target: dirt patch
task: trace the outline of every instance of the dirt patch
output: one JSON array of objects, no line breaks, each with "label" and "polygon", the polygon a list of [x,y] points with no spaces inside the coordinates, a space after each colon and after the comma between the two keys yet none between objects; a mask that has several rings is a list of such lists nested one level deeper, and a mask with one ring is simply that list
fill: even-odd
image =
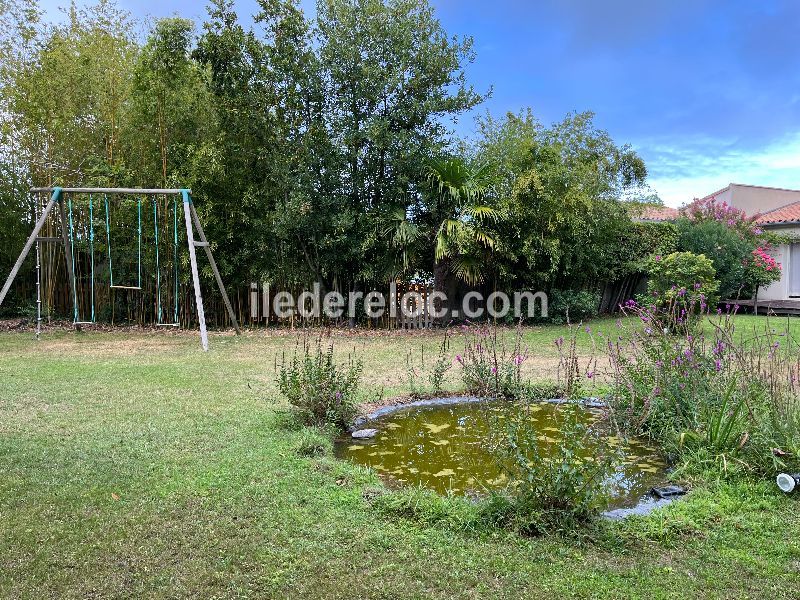
[{"label": "dirt patch", "polygon": [[[198,335],[199,330],[132,325],[113,325],[101,323],[94,323],[80,326],[80,330],[86,332],[117,333],[124,333],[142,335],[158,335],[179,336]],[[36,319],[18,318],[13,319],[0,319],[0,332],[27,332],[34,333],[36,329]],[[41,330],[43,334],[59,332],[76,332],[76,327],[72,321],[60,320],[42,321]],[[218,330],[224,332],[229,330]]]}]

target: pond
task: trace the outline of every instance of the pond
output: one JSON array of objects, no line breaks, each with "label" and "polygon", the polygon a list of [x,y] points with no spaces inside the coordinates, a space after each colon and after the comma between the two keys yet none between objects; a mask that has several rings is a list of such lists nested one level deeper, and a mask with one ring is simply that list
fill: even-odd
[{"label": "pond", "polygon": [[562,443],[562,425],[568,417],[589,425],[591,434],[581,459],[593,461],[593,450],[600,446],[600,437],[604,438],[606,446],[619,450],[621,459],[613,476],[605,482],[611,496],[611,508],[636,506],[652,488],[664,482],[666,466],[656,449],[641,440],[625,440],[605,433],[602,410],[573,405],[549,403],[518,404],[505,401],[479,401],[465,398],[458,401],[429,402],[380,415],[364,423],[361,427],[378,429],[377,435],[373,439],[355,440],[349,436],[338,441],[336,445],[337,456],[374,469],[390,484],[422,486],[443,494],[479,495],[493,489],[498,490],[509,486],[507,471],[495,447],[499,432],[502,436],[509,419],[527,419],[532,432],[536,433],[544,455]]}]

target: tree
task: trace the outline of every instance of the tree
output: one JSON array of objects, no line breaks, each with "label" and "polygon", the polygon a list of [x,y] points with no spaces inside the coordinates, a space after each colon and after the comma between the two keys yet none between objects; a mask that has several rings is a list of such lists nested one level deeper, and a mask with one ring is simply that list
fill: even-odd
[{"label": "tree", "polygon": [[213,139],[215,115],[208,91],[207,75],[191,57],[194,27],[191,21],[178,18],[158,19],[139,56],[133,71],[133,100],[129,117],[127,137],[133,159],[130,164],[134,170],[133,178],[139,185],[152,186],[186,185],[192,173],[194,160],[204,154],[203,144]]},{"label": "tree", "polygon": [[782,276],[782,265],[775,260],[768,252],[769,248],[759,247],[753,250],[744,264],[745,279],[753,286],[754,312],[758,314],[758,292],[760,287],[764,287],[780,280]]},{"label": "tree", "polygon": [[194,56],[209,71],[211,88],[220,126],[215,133],[215,171],[198,173],[199,187],[209,198],[203,215],[224,250],[221,267],[234,281],[244,282],[260,278],[288,285],[307,283],[312,278],[327,284],[328,265],[338,256],[319,247],[335,220],[335,197],[328,194],[330,180],[338,170],[326,164],[330,146],[321,115],[323,107],[318,62],[312,48],[310,26],[294,1],[262,0],[255,19],[266,35],[262,38],[242,27],[229,0],[216,0],[212,5]]},{"label": "tree", "polygon": [[490,183],[488,190],[495,198],[510,198],[517,179],[530,168],[530,161],[544,128],[535,118],[530,108],[517,114],[507,113],[504,119],[496,119],[488,112],[482,117],[476,118],[477,140],[471,152],[473,160],[485,166],[485,170]]},{"label": "tree", "polygon": [[[476,157],[501,172],[495,204],[504,218],[492,227],[497,244],[494,255],[497,279],[505,285],[554,288],[591,286],[612,278],[619,263],[618,240],[624,236],[631,222],[626,205],[621,200],[632,190],[639,189],[647,176],[642,160],[629,148],[616,146],[607,133],[594,127],[591,112],[571,115],[548,129],[538,126],[529,114],[525,119],[512,115],[508,116],[505,124],[484,121],[485,138],[478,142]],[[514,181],[509,193],[508,183]]]},{"label": "tree", "polygon": [[[261,0],[256,20],[266,33],[263,39],[241,28],[229,0],[215,0],[194,57],[209,70],[220,125],[215,154],[224,177],[204,178],[200,172],[201,187],[227,206],[209,210],[210,230],[245,243],[233,253],[263,277],[289,284],[322,283],[323,288],[340,288],[370,281],[381,281],[410,267],[411,244],[398,251],[394,244],[413,230],[402,221],[426,182],[419,166],[447,143],[446,119],[470,108],[482,98],[465,85],[462,63],[472,58],[469,40],[450,40],[426,3],[397,0],[321,1],[316,26],[312,26],[294,0]],[[384,234],[398,225],[397,236]],[[223,214],[231,215],[231,222],[220,222]],[[231,187],[223,190],[215,180]]]},{"label": "tree", "polygon": [[282,154],[274,157],[277,194],[272,215],[273,230],[283,249],[277,265],[283,278],[293,273],[299,274],[292,283],[319,282],[324,290],[342,287],[342,281],[355,261],[359,265],[369,264],[359,252],[363,237],[359,237],[358,215],[348,203],[341,186],[343,161],[328,123],[330,106],[325,93],[325,70],[320,55],[322,48],[314,48],[315,32],[294,1],[261,0],[262,14],[257,18],[267,25],[271,43],[266,48],[273,86],[279,96],[276,105],[277,124],[283,140],[276,148]]},{"label": "tree", "polygon": [[421,214],[414,215],[420,223],[431,228],[429,237],[434,239],[434,288],[438,291],[444,291],[448,270],[467,283],[474,284],[483,279],[483,256],[469,251],[477,246],[481,249],[493,249],[496,243],[486,225],[487,221],[496,221],[499,215],[496,210],[483,203],[486,190],[484,169],[471,169],[459,158],[444,158],[431,161],[427,169],[427,192]]},{"label": "tree", "polygon": [[205,201],[199,208],[209,237],[215,241],[218,266],[226,279],[234,283],[245,283],[264,270],[262,257],[269,232],[268,205],[258,192],[268,187],[270,163],[264,149],[272,148],[279,140],[277,129],[271,121],[275,112],[268,98],[272,98],[272,93],[265,93],[269,85],[259,76],[267,70],[263,67],[265,50],[262,42],[242,27],[230,1],[213,0],[208,7],[209,14],[191,57],[207,72],[209,90],[216,113],[216,129],[213,134],[214,145],[209,145],[206,169],[194,171],[192,186]]},{"label": "tree", "polygon": [[11,52],[13,56],[3,73],[3,104],[14,131],[15,146],[32,182],[43,185],[98,182],[97,172],[119,171],[123,162],[120,152],[120,122],[129,96],[132,66],[136,53],[129,14],[119,10],[110,0],[101,0],[96,4],[79,10],[73,4],[64,25],[39,26],[36,18],[37,10],[34,4],[27,4],[22,14],[33,19],[31,23],[17,24],[18,39]]},{"label": "tree", "polygon": [[[108,0],[102,0],[80,9],[72,4],[64,22],[54,25],[42,23],[37,3],[31,1],[11,1],[0,3],[0,154],[0,202],[4,211],[0,265],[13,263],[32,224],[34,208],[26,191],[30,186],[115,184],[124,178],[125,161],[121,138],[121,123],[128,104],[133,62],[138,49],[134,41],[130,16]],[[57,284],[67,284],[52,248],[45,248],[42,272],[43,294],[46,306],[52,307]],[[54,235],[47,223],[44,236]]]},{"label": "tree", "polygon": [[0,216],[0,278],[9,272],[30,229],[32,216],[25,189],[28,183],[26,163],[20,160],[21,129],[13,111],[16,93],[15,84],[19,69],[30,60],[31,45],[36,36],[39,21],[37,7],[33,2],[2,0],[0,4]]},{"label": "tree", "polygon": [[[447,121],[470,109],[484,99],[466,83],[464,65],[473,60],[472,40],[451,38],[443,29],[426,0],[322,0],[318,6],[318,18],[315,34],[325,86],[325,121],[339,159],[340,170],[336,179],[342,201],[338,210],[350,217],[348,243],[341,255],[340,274],[350,273],[355,280],[382,280],[395,270],[396,265],[391,241],[381,235],[386,223],[417,200],[425,183],[420,167],[431,157],[439,154],[448,141]],[[363,260],[364,255],[374,257],[370,265]]]},{"label": "tree", "polygon": [[[765,252],[778,239],[775,235],[762,230],[756,223],[757,215],[748,216],[741,210],[713,198],[695,201],[683,209],[683,218],[678,220],[679,239],[678,244],[682,250],[706,255],[713,260],[720,286],[720,296],[724,299],[735,299],[757,294],[758,287],[771,283],[769,277],[765,280],[760,276],[767,272],[758,267],[764,262],[754,255],[759,249]],[[778,279],[781,265],[777,265]]]}]

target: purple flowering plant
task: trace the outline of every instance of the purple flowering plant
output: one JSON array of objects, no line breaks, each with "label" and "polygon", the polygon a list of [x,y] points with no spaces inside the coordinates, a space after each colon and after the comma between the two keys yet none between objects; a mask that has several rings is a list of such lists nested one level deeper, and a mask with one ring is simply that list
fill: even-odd
[{"label": "purple flowering plant", "polygon": [[[771,473],[773,469],[800,464],[800,355],[797,344],[785,330],[767,327],[737,330],[738,306],[728,306],[723,310],[697,310],[692,324],[674,322],[673,329],[651,328],[639,324],[621,341],[606,344],[612,376],[610,400],[614,420],[621,430],[629,434],[646,436],[662,444],[669,455],[688,469],[718,469],[726,472]],[[622,312],[633,322],[665,321],[663,314],[680,315],[680,297],[675,297],[669,304],[657,306],[625,305]]]},{"label": "purple flowering plant", "polygon": [[467,393],[484,398],[493,398],[502,397],[511,398],[519,396],[522,386],[522,369],[529,356],[528,349],[523,346],[523,331],[521,324],[517,326],[512,341],[504,334],[508,330],[485,324],[475,324],[462,328],[463,350],[456,355],[455,361],[461,369],[461,378]]},{"label": "purple flowering plant", "polygon": [[351,355],[341,363],[336,362],[333,344],[323,347],[322,335],[312,341],[306,335],[299,342],[290,361],[283,360],[277,380],[280,392],[286,397],[304,422],[310,425],[331,425],[343,429],[350,425],[357,412],[357,394],[363,369],[362,363]]}]

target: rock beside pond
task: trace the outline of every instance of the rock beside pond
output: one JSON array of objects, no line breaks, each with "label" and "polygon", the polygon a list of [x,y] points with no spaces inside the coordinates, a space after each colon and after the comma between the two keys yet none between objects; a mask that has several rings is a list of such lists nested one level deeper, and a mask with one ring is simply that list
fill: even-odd
[{"label": "rock beside pond", "polygon": [[352,433],[352,438],[361,440],[374,438],[378,433],[378,429],[362,429]]},{"label": "rock beside pond", "polygon": [[596,398],[590,398],[583,401],[583,405],[587,408],[594,409],[601,409],[608,408],[608,405],[604,402]]},{"label": "rock beside pond", "polygon": [[651,493],[658,498],[663,499],[673,498],[684,495],[688,492],[686,489],[680,486],[671,485],[669,486],[659,487],[651,489]]}]

